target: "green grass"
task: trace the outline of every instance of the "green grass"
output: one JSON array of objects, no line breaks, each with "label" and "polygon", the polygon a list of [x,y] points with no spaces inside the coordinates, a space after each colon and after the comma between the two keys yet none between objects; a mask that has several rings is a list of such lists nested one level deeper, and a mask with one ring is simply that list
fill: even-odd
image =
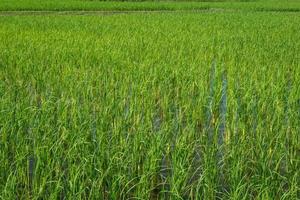
[{"label": "green grass", "polygon": [[[184,199],[188,198],[199,199],[299,199],[300,139],[299,135],[300,119],[300,22],[300,16],[296,13],[265,13],[238,12],[234,13],[172,14],[140,14],[101,16],[0,16],[0,199],[110,199]],[[225,131],[220,130],[221,124],[225,125]]]},{"label": "green grass", "polygon": [[106,2],[100,1],[91,1],[69,0],[57,1],[59,0],[21,0],[0,0],[0,11],[13,11],[36,10],[58,11],[79,10],[93,11],[98,10],[112,11],[113,10],[182,10],[191,10],[214,9],[219,9],[261,11],[293,11],[295,12],[300,10],[300,2],[296,0],[287,0],[281,1],[277,0],[259,1],[244,1],[240,2],[236,1],[214,2],[178,2],[164,1],[126,2],[110,1]]}]

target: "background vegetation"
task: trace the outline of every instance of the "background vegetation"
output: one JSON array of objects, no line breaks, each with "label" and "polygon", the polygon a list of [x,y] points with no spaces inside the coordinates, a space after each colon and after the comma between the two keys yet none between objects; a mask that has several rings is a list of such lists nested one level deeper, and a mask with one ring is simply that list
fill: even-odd
[{"label": "background vegetation", "polygon": [[200,2],[190,1],[142,1],[138,2],[130,1],[108,1],[66,0],[59,1],[59,0],[12,0],[0,0],[0,11],[14,10],[17,11],[32,10],[63,11],[70,10],[68,11],[77,10],[87,11],[104,10],[108,11],[115,10],[192,10],[215,9],[225,9],[231,11],[235,10],[250,11],[300,11],[300,1],[294,0],[287,0],[245,1],[237,2],[239,1],[226,1],[206,2],[198,1]]}]

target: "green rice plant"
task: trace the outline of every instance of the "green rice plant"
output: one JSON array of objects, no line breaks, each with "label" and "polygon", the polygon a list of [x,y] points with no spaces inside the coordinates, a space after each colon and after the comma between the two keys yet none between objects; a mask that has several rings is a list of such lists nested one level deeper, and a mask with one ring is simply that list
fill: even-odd
[{"label": "green rice plant", "polygon": [[295,13],[257,12],[207,12],[203,13],[134,13],[129,15],[65,16],[4,16],[0,17],[0,199],[199,199],[297,199],[299,195],[299,155],[300,151],[299,124],[300,115],[299,66],[300,56],[299,15]]}]

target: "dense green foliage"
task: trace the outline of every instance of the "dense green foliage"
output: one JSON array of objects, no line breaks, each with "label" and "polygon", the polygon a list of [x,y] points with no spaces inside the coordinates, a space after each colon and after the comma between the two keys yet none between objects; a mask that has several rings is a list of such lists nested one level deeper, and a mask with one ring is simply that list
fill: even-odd
[{"label": "dense green foliage", "polygon": [[0,16],[0,199],[127,199],[131,198],[142,199],[214,199],[218,197],[232,199],[299,199],[300,138],[299,134],[300,126],[300,15],[294,13],[234,12],[194,14],[140,14],[100,16]]},{"label": "dense green foliage", "polygon": [[102,1],[91,1],[69,0],[4,0],[0,0],[0,11],[11,10],[16,10],[20,11],[25,10],[58,10],[62,11],[71,10],[116,10],[191,10],[214,9],[242,10],[270,11],[300,11],[300,1],[296,0],[274,0],[247,2],[248,1],[239,2],[235,1],[215,2],[196,2],[190,1],[186,2],[158,1],[134,2],[126,2],[110,1],[106,2]]}]

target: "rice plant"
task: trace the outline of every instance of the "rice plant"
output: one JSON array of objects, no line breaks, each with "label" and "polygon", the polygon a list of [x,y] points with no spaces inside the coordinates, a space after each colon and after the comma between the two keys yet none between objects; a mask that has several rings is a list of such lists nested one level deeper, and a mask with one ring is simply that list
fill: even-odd
[{"label": "rice plant", "polygon": [[298,199],[300,192],[300,139],[299,135],[300,119],[300,33],[299,13],[247,12],[208,12],[204,13],[174,13],[89,16],[0,16],[0,199]]}]

